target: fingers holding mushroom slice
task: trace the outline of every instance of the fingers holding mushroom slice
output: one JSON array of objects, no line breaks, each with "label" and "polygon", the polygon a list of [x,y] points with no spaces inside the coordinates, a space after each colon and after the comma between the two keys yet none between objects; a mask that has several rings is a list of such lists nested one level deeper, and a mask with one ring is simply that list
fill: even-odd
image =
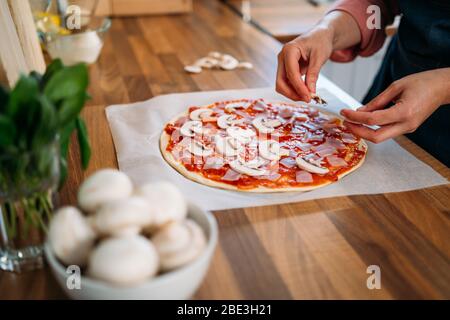
[{"label": "fingers holding mushroom slice", "polygon": [[136,235],[140,233],[142,229],[152,224],[154,217],[151,206],[144,198],[136,196],[129,197],[131,198],[116,201],[103,205],[93,218],[92,222],[95,229],[100,233],[104,235],[117,236],[123,236]]},{"label": "fingers holding mushroom slice", "polygon": [[78,193],[78,203],[82,210],[89,212],[93,212],[100,208],[103,204],[120,199],[125,199],[131,195],[133,188],[131,181],[127,175],[117,170],[111,169],[104,169],[97,172],[85,180],[81,186]]},{"label": "fingers holding mushroom slice", "polygon": [[112,238],[102,241],[92,253],[89,258],[88,273],[91,277],[121,286],[129,286],[138,284],[155,276],[159,267],[159,258],[156,250],[153,244],[147,239],[138,235]]},{"label": "fingers holding mushroom slice", "polygon": [[280,126],[282,124],[280,120],[276,119],[269,119],[265,117],[256,117],[252,122],[253,126],[261,133],[265,134],[274,132],[276,127]]},{"label": "fingers holding mushroom slice", "polygon": [[304,159],[300,156],[296,158],[296,162],[298,167],[311,173],[322,174],[327,174],[329,171],[329,169],[312,163]]},{"label": "fingers holding mushroom slice", "polygon": [[180,221],[186,218],[187,212],[187,204],[181,191],[174,185],[168,182],[158,182],[156,183],[146,184],[141,186],[136,189],[135,194],[144,197],[151,206],[153,214],[154,214],[153,227],[157,228],[173,221]]},{"label": "fingers holding mushroom slice", "polygon": [[175,269],[187,264],[199,256],[206,246],[206,238],[201,228],[192,220],[188,219],[178,223],[173,223],[168,225],[156,233],[151,239],[154,244],[156,249],[160,256],[160,263],[162,271],[167,271]]},{"label": "fingers holding mushroom slice", "polygon": [[56,212],[50,223],[49,228],[48,237],[49,243],[55,254],[65,265],[75,265],[82,266],[86,265],[88,257],[94,245],[96,235],[86,219],[78,209],[74,207],[63,207]]}]

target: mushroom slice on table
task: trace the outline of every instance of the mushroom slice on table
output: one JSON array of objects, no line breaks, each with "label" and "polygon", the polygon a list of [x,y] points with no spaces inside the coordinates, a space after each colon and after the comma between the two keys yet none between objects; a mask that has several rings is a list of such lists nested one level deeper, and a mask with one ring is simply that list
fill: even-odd
[{"label": "mushroom slice on table", "polygon": [[329,172],[329,169],[312,163],[304,159],[300,156],[296,158],[296,162],[298,167],[311,173],[321,174],[325,174]]},{"label": "mushroom slice on table", "polygon": [[90,255],[87,273],[94,278],[116,285],[123,286],[130,286],[139,284],[150,279],[157,274],[159,267],[159,259],[158,254],[154,246],[149,240],[142,236],[134,235],[115,238],[109,238],[101,242]]},{"label": "mushroom slice on table", "polygon": [[206,238],[203,231],[197,223],[187,218],[185,221],[170,224],[166,226],[153,235],[151,239],[160,257],[160,263],[162,271],[169,271],[180,267],[192,261],[202,253],[206,246]]},{"label": "mushroom slice on table", "polygon": [[216,58],[211,57],[207,56],[209,57],[204,57],[197,60],[194,65],[202,68],[211,69],[219,66],[220,61]]},{"label": "mushroom slice on table", "polygon": [[222,55],[222,56],[219,64],[222,69],[227,70],[233,70],[237,68],[239,64],[239,62],[237,59],[230,55],[226,54]]},{"label": "mushroom slice on table", "polygon": [[104,169],[98,171],[83,182],[78,192],[78,203],[82,210],[89,212],[94,212],[102,205],[111,201],[121,199],[125,199],[131,195],[133,188],[132,182],[127,175],[117,170],[111,169]]},{"label": "mushroom slice on table", "polygon": [[152,224],[154,216],[150,204],[142,197],[132,196],[129,198],[111,202],[102,206],[94,216],[92,220],[93,227],[101,234],[104,235],[117,236],[136,235],[140,233],[142,229]]},{"label": "mushroom slice on table", "polygon": [[261,133],[272,133],[275,129],[277,127],[281,125],[282,124],[280,120],[276,119],[269,119],[265,117],[256,117],[252,122],[253,126]]},{"label": "mushroom slice on table", "polygon": [[184,69],[186,72],[191,73],[198,74],[202,72],[202,68],[200,66],[194,65],[187,65],[189,66],[185,66]]},{"label": "mushroom slice on table", "polygon": [[184,220],[187,214],[187,204],[183,195],[177,187],[171,183],[167,182],[157,182],[155,183],[151,183],[140,186],[135,190],[135,194],[144,198],[151,206],[154,217],[153,224],[150,231],[155,228],[158,228],[170,222]]},{"label": "mushroom slice on table", "polygon": [[48,239],[50,246],[58,258],[66,265],[75,265],[82,266],[86,265],[88,257],[94,245],[96,234],[86,219],[78,209],[74,207],[63,207],[56,212],[49,226]]},{"label": "mushroom slice on table", "polygon": [[208,118],[209,117],[213,114],[213,110],[208,108],[198,108],[200,109],[193,110],[190,114],[189,116],[191,120],[195,120],[200,121],[204,118]]}]

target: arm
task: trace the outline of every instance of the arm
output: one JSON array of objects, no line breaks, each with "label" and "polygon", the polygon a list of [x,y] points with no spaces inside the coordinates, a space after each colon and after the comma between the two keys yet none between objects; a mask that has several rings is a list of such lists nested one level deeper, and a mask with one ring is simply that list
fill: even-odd
[{"label": "arm", "polygon": [[[315,93],[317,80],[321,67],[332,56],[341,61],[349,61],[359,52],[366,53],[373,40],[375,34],[379,34],[378,30],[366,32],[366,14],[367,6],[374,4],[380,5],[381,10],[387,10],[382,0],[342,0],[308,32],[286,44],[278,56],[278,64],[276,90],[280,93],[294,100],[302,100],[309,101],[311,97],[310,92]],[[305,75],[305,82],[301,79]]]},{"label": "arm", "polygon": [[[336,48],[336,51],[332,54],[331,59],[340,62],[347,62],[353,60],[357,55],[364,56],[370,56],[379,50],[382,46],[386,37],[385,28],[388,24],[392,23],[395,17],[399,12],[397,1],[369,0],[340,0],[331,8],[329,12],[340,11],[345,12],[352,17],[355,21],[360,34],[360,40],[357,44],[351,45],[341,48]],[[367,9],[370,7],[376,5],[380,10],[380,15],[379,19],[380,25],[379,29],[368,28],[367,21],[372,18],[373,20],[373,11]]]}]

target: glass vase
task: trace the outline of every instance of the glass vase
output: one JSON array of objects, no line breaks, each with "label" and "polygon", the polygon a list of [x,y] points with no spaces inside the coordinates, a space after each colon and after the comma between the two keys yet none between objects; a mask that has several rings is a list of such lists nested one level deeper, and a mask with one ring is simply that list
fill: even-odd
[{"label": "glass vase", "polygon": [[47,225],[51,217],[53,209],[53,196],[59,181],[60,157],[58,141],[32,152],[16,154],[0,155],[0,266],[0,270],[4,270],[18,273],[40,268],[44,265],[43,246],[46,236]]}]

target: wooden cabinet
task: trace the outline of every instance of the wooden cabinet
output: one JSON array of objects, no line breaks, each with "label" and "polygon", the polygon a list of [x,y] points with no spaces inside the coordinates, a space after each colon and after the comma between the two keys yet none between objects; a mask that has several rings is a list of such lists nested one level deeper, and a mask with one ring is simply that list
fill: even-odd
[{"label": "wooden cabinet", "polygon": [[165,14],[186,13],[192,11],[192,0],[99,0],[97,11],[98,15],[124,16],[131,15],[144,15]]}]

